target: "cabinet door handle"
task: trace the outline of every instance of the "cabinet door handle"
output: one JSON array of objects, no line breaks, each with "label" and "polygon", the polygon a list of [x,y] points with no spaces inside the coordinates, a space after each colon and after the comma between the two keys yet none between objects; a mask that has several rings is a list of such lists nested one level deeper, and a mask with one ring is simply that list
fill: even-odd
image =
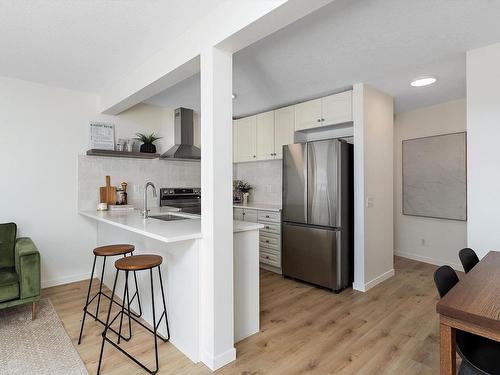
[{"label": "cabinet door handle", "polygon": [[326,120],[323,118],[320,120],[323,122]]},{"label": "cabinet door handle", "polygon": [[321,119],[317,119],[317,122],[321,122]]},{"label": "cabinet door handle", "polygon": [[256,155],[253,155],[253,158],[256,158]]},{"label": "cabinet door handle", "polygon": [[269,243],[269,240],[265,240],[266,243]]},{"label": "cabinet door handle", "polygon": [[266,215],[266,218],[269,218],[269,215]]},{"label": "cabinet door handle", "polygon": [[270,229],[270,227],[269,226],[265,226],[266,229]]},{"label": "cabinet door handle", "polygon": [[242,215],[245,216],[245,213],[243,211]]}]

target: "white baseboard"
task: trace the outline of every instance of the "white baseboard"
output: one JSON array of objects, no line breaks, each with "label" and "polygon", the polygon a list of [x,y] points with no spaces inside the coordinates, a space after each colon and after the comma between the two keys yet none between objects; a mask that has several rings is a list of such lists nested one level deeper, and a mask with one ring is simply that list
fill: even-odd
[{"label": "white baseboard", "polygon": [[236,359],[236,349],[233,347],[225,352],[216,356],[215,357],[202,350],[201,353],[201,361],[208,367],[213,371],[214,371],[232,362]]},{"label": "white baseboard", "polygon": [[462,265],[457,263],[448,262],[432,258],[410,253],[398,251],[399,250],[395,250],[394,253],[397,256],[430,264],[438,266],[447,265],[451,266],[455,270],[463,272],[464,271]]},{"label": "white baseboard", "polygon": [[48,280],[42,280],[41,285],[42,288],[46,288],[61,285],[84,280],[89,279],[89,274],[88,272],[80,274],[74,275],[59,278]]},{"label": "white baseboard", "polygon": [[354,282],[353,285],[353,289],[358,291],[365,292],[386,280],[392,277],[395,273],[394,269],[390,269],[392,270],[387,271],[368,282],[363,284],[364,283]]}]

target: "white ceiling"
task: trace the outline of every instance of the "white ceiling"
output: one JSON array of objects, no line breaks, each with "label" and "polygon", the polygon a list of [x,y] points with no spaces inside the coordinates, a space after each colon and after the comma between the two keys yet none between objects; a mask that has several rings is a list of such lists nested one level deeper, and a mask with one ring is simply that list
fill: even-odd
[{"label": "white ceiling", "polygon": [[[500,0],[337,0],[325,7],[235,54],[233,88],[238,97],[234,102],[234,116],[241,116],[277,107],[324,94],[341,90],[357,82],[366,82],[394,96],[397,113],[465,96],[465,51],[500,41]],[[153,104],[169,107],[185,106],[199,110],[199,74],[146,101]],[[427,74],[437,75],[439,81],[435,85],[423,88],[413,88],[408,84],[413,78]]]},{"label": "white ceiling", "polygon": [[96,92],[124,76],[158,51],[168,46],[169,41],[188,29],[195,22],[224,0],[184,0],[180,1],[168,0],[0,0],[0,75],[38,82],[66,88]]}]

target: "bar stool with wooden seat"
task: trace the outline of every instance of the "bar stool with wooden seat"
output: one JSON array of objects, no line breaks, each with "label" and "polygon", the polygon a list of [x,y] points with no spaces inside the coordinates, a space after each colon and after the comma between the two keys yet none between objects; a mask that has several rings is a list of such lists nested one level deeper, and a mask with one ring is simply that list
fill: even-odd
[{"label": "bar stool with wooden seat", "polygon": [[[161,256],[157,255],[143,254],[145,255],[135,255],[119,259],[115,263],[116,272],[106,321],[105,328],[102,334],[102,342],[97,372],[99,375],[101,366],[103,353],[105,342],[109,343],[124,354],[147,372],[151,374],[156,374],[159,368],[158,345],[157,338],[159,338],[164,342],[169,341],[170,336],[165,297],[160,266],[163,260]],[[132,338],[132,331],[131,320],[133,320],[154,335],[155,359],[156,369],[151,370],[121,347],[120,342],[124,314],[128,317],[129,334]],[[147,326],[136,317],[130,313],[130,304],[128,288],[128,276],[130,271],[144,271],[149,269],[152,305],[152,329]],[[121,312],[110,322],[111,313],[117,282],[119,275],[119,271],[125,271],[125,285]],[[157,267],[162,298],[163,312],[158,321],[156,321],[155,302],[155,292],[153,282],[153,270]],[[118,333],[118,339],[116,343],[107,336],[107,331],[111,329],[111,325],[118,315],[120,315],[120,321]],[[162,337],[157,331],[163,318],[165,318],[167,337]],[[127,301],[127,311],[125,311],[125,301]]]},{"label": "bar stool with wooden seat", "polygon": [[[103,281],[106,263],[107,258],[111,256],[118,256],[122,255],[124,258],[133,253],[135,249],[134,245],[128,244],[113,244],[115,245],[110,245],[98,247],[93,250],[94,258],[87,296],[83,311],[83,316],[78,343],[79,345],[81,342],[85,321],[86,315],[88,315],[101,324],[105,325],[105,321],[98,318],[100,304],[102,296],[111,301],[111,297],[110,297],[102,291]],[[100,282],[98,294],[96,294],[90,299],[91,290],[97,257],[103,257],[103,261]],[[140,317],[142,314],[142,309],[137,284],[137,279],[134,271],[135,292],[130,301],[133,302],[137,297],[137,301],[139,313],[137,314],[133,313],[136,317]],[[95,314],[94,314],[88,310],[89,305],[97,298],[97,305]],[[118,301],[114,301],[114,303],[121,307],[122,306]],[[127,342],[131,337],[127,338],[122,336]],[[112,331],[117,334],[115,330]]]}]

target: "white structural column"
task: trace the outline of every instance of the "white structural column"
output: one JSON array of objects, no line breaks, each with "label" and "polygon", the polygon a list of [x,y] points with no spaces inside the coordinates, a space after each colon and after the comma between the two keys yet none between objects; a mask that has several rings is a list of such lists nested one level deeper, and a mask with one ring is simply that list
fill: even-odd
[{"label": "white structural column", "polygon": [[201,58],[201,178],[202,200],[202,236],[200,254],[200,358],[212,371],[221,367],[237,358],[234,346],[233,259],[232,170],[232,53],[212,47],[202,51]]},{"label": "white structural column", "polygon": [[354,155],[354,180],[355,240],[354,265],[355,271],[353,288],[360,291],[366,291],[394,275],[393,262],[393,147],[393,98],[382,92],[366,84],[355,84],[353,88]]},{"label": "white structural column", "polygon": [[467,195],[468,217],[467,227],[468,239],[468,246],[474,249],[481,258],[491,250],[500,250],[500,237],[497,232],[500,225],[500,218],[498,214],[498,194],[500,183],[500,150],[499,146],[500,132],[500,95],[499,91],[500,83],[500,43],[473,50],[467,52],[466,66],[467,88]]}]

